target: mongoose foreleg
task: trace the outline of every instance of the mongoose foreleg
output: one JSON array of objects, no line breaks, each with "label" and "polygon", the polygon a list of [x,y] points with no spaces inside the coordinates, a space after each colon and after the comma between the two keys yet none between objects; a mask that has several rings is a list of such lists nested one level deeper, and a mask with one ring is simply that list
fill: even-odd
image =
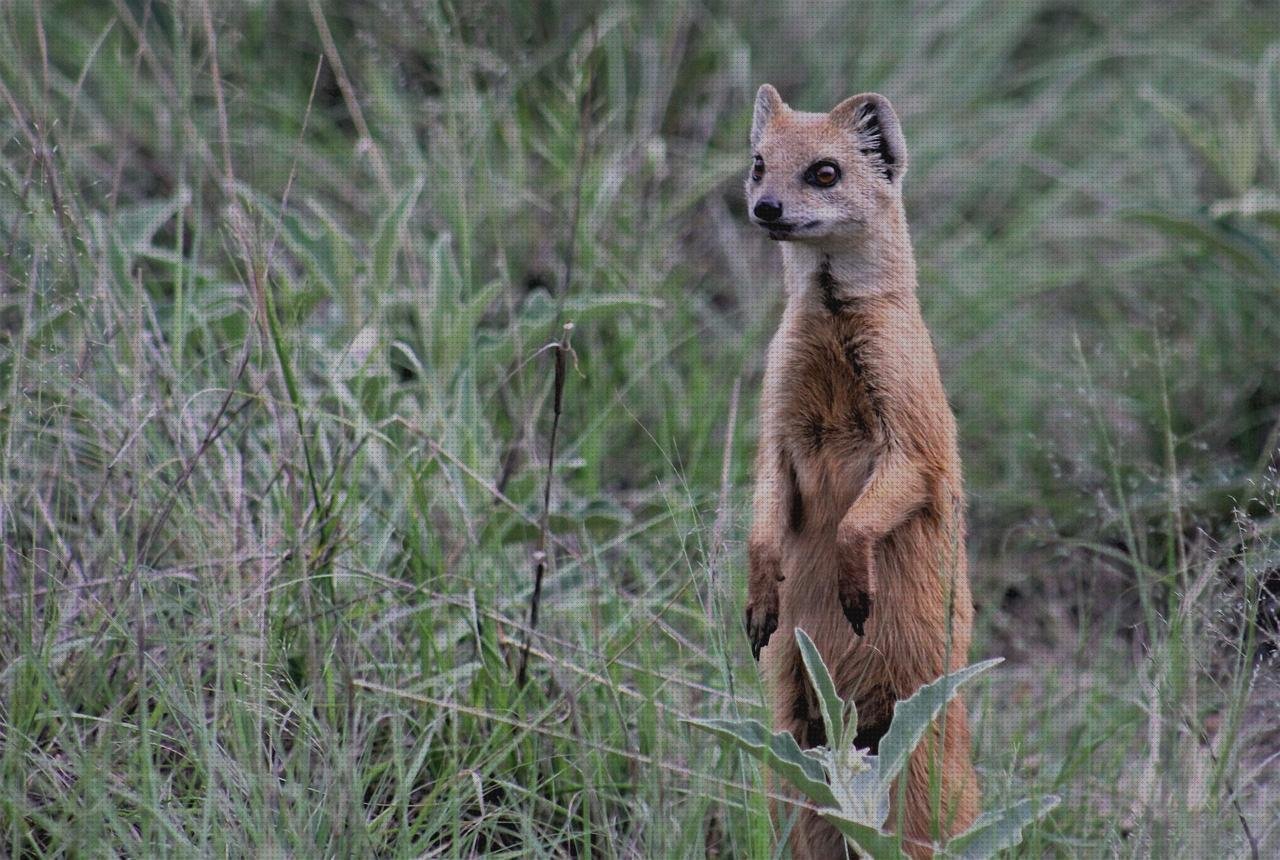
[{"label": "mongoose foreleg", "polygon": [[762,649],[767,645],[772,634],[777,629],[779,613],[779,584],[783,579],[780,548],[769,543],[752,541],[749,546],[748,599],[745,610],[745,624],[754,657],[758,661]]},{"label": "mongoose foreleg", "polygon": [[877,466],[862,492],[842,519],[837,534],[838,551],[841,562],[838,592],[842,609],[857,635],[863,635],[865,622],[870,614],[877,589],[875,551],[876,543],[927,503],[927,485],[921,470],[901,453],[891,452]]}]

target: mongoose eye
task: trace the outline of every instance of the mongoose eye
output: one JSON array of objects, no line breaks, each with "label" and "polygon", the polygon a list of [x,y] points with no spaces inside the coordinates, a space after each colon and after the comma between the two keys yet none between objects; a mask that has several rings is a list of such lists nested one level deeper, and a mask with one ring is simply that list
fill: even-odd
[{"label": "mongoose eye", "polygon": [[839,167],[831,161],[821,161],[813,164],[807,170],[804,177],[806,182],[817,187],[830,187],[838,181],[841,175]]},{"label": "mongoose eye", "polygon": [[753,181],[758,182],[762,180],[765,172],[765,167],[764,162],[761,156],[755,155],[751,172],[751,177]]}]

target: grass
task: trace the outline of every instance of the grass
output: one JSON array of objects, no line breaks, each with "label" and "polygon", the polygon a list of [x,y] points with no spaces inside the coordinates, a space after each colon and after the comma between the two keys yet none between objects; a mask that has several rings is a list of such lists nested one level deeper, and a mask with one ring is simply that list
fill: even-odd
[{"label": "grass", "polygon": [[[780,311],[777,252],[744,224],[740,190],[751,93],[768,79],[794,104],[818,110],[857,90],[879,89],[899,107],[913,161],[905,186],[922,276],[921,295],[960,425],[971,499],[974,588],[980,617],[973,657],[1008,657],[969,697],[987,806],[1042,792],[1065,798],[1018,850],[1028,856],[1245,856],[1280,851],[1276,663],[1280,518],[1276,518],[1280,311],[1280,18],[1273,3],[1139,4],[1129,12],[1101,0],[859,5],[719,2],[656,10],[637,3],[331,4],[33,0],[0,8],[0,590],[0,852],[15,856],[129,854],[769,856],[772,837],[761,775],[745,760],[689,734],[682,717],[763,716],[759,679],[740,627],[754,419],[765,345]],[[545,521],[542,508],[556,389],[552,351],[573,322]],[[529,625],[537,545],[547,548],[536,630]],[[528,684],[515,683],[524,642],[529,642]]]}]

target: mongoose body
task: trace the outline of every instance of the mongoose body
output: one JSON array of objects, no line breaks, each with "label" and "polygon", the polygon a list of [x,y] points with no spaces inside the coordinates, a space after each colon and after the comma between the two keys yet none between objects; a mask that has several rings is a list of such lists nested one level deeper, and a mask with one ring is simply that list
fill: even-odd
[{"label": "mongoose body", "polygon": [[[843,696],[854,696],[858,712],[858,747],[876,749],[897,701],[966,662],[972,618],[964,541],[964,501],[955,425],[916,296],[915,264],[900,193],[907,152],[889,101],[875,94],[855,95],[825,115],[792,111],[767,84],[758,93],[752,132],[753,166],[746,188],[752,220],[782,242],[786,304],[781,324],[769,348],[762,399],[746,622],[754,651],[761,659],[776,728],[788,730],[806,747],[825,743],[821,720],[792,633],[797,626],[813,637]],[[902,828],[912,855],[929,856],[927,844],[965,830],[977,814],[978,796],[964,706],[958,698],[912,756],[901,810],[896,789],[887,825]],[[837,830],[806,811],[792,830],[795,857],[843,857],[843,842]]]}]

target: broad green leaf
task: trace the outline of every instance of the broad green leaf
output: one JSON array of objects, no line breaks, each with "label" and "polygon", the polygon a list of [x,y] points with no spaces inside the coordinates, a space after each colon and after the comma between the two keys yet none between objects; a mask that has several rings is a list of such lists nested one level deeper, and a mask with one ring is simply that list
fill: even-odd
[{"label": "broad green leaf", "polygon": [[624,294],[609,293],[571,297],[565,301],[565,319],[578,323],[610,318],[620,311],[639,309],[653,310],[663,308],[665,303],[656,299]]},{"label": "broad green leaf", "polygon": [[304,220],[296,211],[286,211],[280,219],[280,237],[284,245],[303,265],[306,272],[314,276],[332,290],[334,267],[329,250],[321,234]]},{"label": "broad green leaf", "polygon": [[379,332],[377,326],[369,325],[360,330],[343,352],[339,355],[337,365],[331,373],[339,379],[348,380],[360,373],[379,342]]},{"label": "broad green leaf", "polygon": [[1241,265],[1257,271],[1264,271],[1269,266],[1265,256],[1260,249],[1243,241],[1239,237],[1228,232],[1219,223],[1199,215],[1187,215],[1183,216],[1150,210],[1127,213],[1124,217],[1151,225],[1171,239],[1180,239],[1198,243],[1201,248],[1216,251]]},{"label": "broad green leaf", "polygon": [[135,258],[152,250],[151,243],[155,233],[183,207],[189,204],[191,197],[190,191],[184,188],[171,199],[141,203],[120,208],[108,226],[104,217],[98,221],[104,234],[109,226],[108,245],[109,262],[116,281],[122,293],[131,295],[134,282],[132,272]]},{"label": "broad green leaf", "polygon": [[211,279],[216,276],[216,270],[211,267],[192,264],[188,259],[171,248],[158,247],[154,245],[145,245],[137,249],[135,256],[175,268],[193,272],[200,277]]},{"label": "broad green leaf", "polygon": [[425,181],[424,177],[419,177],[401,196],[397,203],[379,219],[372,243],[374,287],[379,290],[386,290],[390,288],[397,253],[405,226],[417,200],[423,189]]},{"label": "broad green leaf", "polygon": [[971,860],[980,860],[994,856],[998,852],[1016,846],[1022,839],[1024,828],[1033,821],[1041,818],[1058,805],[1060,799],[1052,794],[1025,800],[999,811],[982,815],[969,830],[949,841],[946,847],[946,855]]},{"label": "broad green leaf", "polygon": [[859,852],[877,860],[899,860],[906,857],[898,845],[898,836],[881,832],[878,828],[869,826],[845,817],[836,812],[828,812],[823,814],[824,819],[835,826]]},{"label": "broad green leaf", "polygon": [[1224,122],[1219,138],[1222,152],[1219,157],[1220,169],[1233,191],[1243,193],[1254,181],[1257,175],[1261,152],[1261,144],[1257,118],[1252,115],[1247,115],[1239,120],[1229,120]]},{"label": "broad green leaf", "polygon": [[355,285],[359,258],[354,241],[344,228],[337,218],[315,200],[311,200],[308,205],[323,228],[322,238],[328,247],[333,291],[337,296],[354,289]]},{"label": "broad green leaf", "polygon": [[1228,117],[1193,114],[1171,99],[1148,88],[1144,95],[1160,115],[1165,118],[1220,176],[1235,193],[1239,194],[1249,187],[1256,174],[1261,149],[1256,117],[1251,115],[1238,122]]},{"label": "broad green leaf", "polygon": [[412,370],[417,376],[420,379],[425,377],[426,373],[425,369],[411,346],[403,341],[395,341],[390,346],[393,355],[398,357],[402,362],[404,366]]},{"label": "broad green leaf", "polygon": [[[549,326],[553,321],[556,315],[556,303],[545,290],[536,290],[529,293],[520,308],[517,320],[522,326]],[[566,303],[567,308],[572,303]]]},{"label": "broad green leaf", "polygon": [[286,247],[303,265],[306,271],[326,287],[330,293],[337,295],[350,288],[355,278],[357,256],[352,242],[335,220],[317,201],[311,200],[308,206],[314,217],[306,218],[295,210],[286,211],[280,220],[281,226],[280,237]]},{"label": "broad green leaf", "polygon": [[475,329],[484,313],[503,288],[501,282],[495,281],[480,289],[471,299],[448,306],[448,311],[440,315],[435,344],[435,360],[436,370],[444,375],[445,380],[450,378],[467,353],[476,335]]},{"label": "broad green leaf", "polygon": [[[417,313],[428,325],[433,321],[438,323],[439,308],[448,308],[455,302],[460,291],[461,274],[454,254],[452,234],[443,232],[436,236],[427,249],[425,256],[428,277],[425,289],[413,297]],[[425,357],[434,354],[425,343],[418,354]]]},{"label": "broad green leaf", "polygon": [[782,730],[771,734],[764,725],[755,720],[708,719],[704,720],[683,720],[688,724],[731,741],[787,779],[814,802],[823,806],[836,806],[836,799],[827,784],[825,772],[820,762],[802,751],[791,734]]},{"label": "broad green leaf", "polygon": [[666,223],[705,200],[708,194],[727,180],[743,172],[742,159],[737,153],[727,153],[722,155],[711,155],[707,157],[703,169],[699,171],[694,181],[681,193],[673,195],[665,210],[660,213],[659,223]]},{"label": "broad green leaf", "polygon": [[1251,187],[1237,197],[1220,200],[1211,205],[1210,214],[1215,218],[1222,218],[1228,215],[1236,215],[1248,218],[1256,218],[1260,216],[1280,214],[1280,194],[1261,187]]},{"label": "broad green leaf", "polygon": [[1000,663],[1003,658],[996,658],[966,667],[923,686],[909,698],[896,704],[890,726],[879,745],[878,765],[880,778],[885,785],[892,781],[906,764],[907,760],[929,726],[959,691],[960,686]]},{"label": "broad green leaf", "polygon": [[182,208],[191,202],[191,191],[183,187],[172,199],[137,204],[120,208],[115,215],[113,223],[113,235],[122,248],[131,255],[137,255],[147,249],[156,233],[166,223]]},{"label": "broad green leaf", "polygon": [[[801,655],[818,698],[826,733],[829,748],[836,750],[843,748],[844,723],[842,719],[843,703],[837,692],[835,685],[813,641],[803,629],[795,627],[795,636]],[[849,728],[851,732],[856,732],[856,710],[855,713],[855,724]]]}]

